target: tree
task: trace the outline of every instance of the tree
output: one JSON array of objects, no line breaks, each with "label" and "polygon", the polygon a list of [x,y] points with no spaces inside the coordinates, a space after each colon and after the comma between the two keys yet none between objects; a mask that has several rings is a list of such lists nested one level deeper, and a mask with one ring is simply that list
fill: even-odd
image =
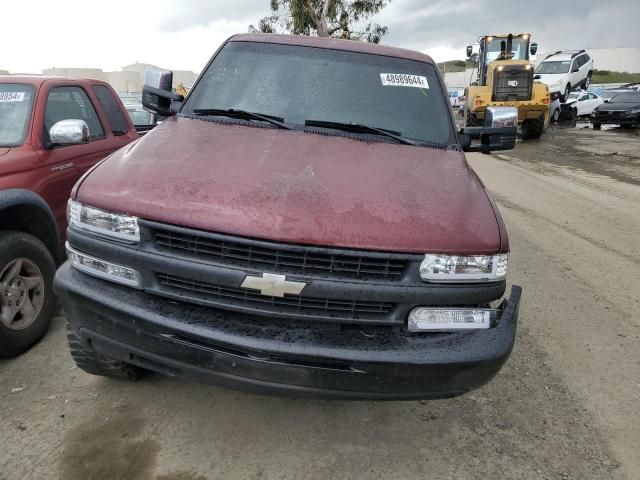
[{"label": "tree", "polygon": [[249,32],[275,33],[280,30],[301,35],[311,35],[315,34],[322,37],[331,37],[356,40],[364,40],[371,43],[379,43],[381,39],[388,31],[388,27],[369,22],[369,19],[385,7],[392,0],[271,0],[271,15],[261,19],[257,27],[250,25]]}]

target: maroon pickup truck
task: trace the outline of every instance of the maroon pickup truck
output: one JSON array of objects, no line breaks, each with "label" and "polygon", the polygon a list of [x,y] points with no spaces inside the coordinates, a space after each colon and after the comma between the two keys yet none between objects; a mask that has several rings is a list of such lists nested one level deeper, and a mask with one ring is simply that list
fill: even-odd
[{"label": "maroon pickup truck", "polygon": [[100,81],[41,77],[0,76],[0,356],[12,356],[21,353],[37,341],[45,332],[55,311],[57,302],[52,289],[53,278],[57,264],[65,258],[63,245],[66,226],[66,205],[72,187],[88,169],[114,151],[138,137],[120,100],[109,85]]},{"label": "maroon pickup truck", "polygon": [[78,366],[91,374],[134,379],[147,370],[264,393],[381,399],[437,398],[459,395],[488,382],[507,360],[514,342],[521,289],[515,285],[505,300],[508,234],[492,199],[465,159],[464,150],[485,152],[514,148],[518,112],[511,108],[490,108],[484,126],[457,130],[442,78],[430,57],[415,52],[352,41],[293,36],[247,34],[231,37],[215,54],[186,98],[171,92],[171,71],[147,71],[143,105],[168,119],[135,144],[114,154],[75,185],[69,204],[68,262],[57,271],[55,285],[67,312],[70,350]]}]

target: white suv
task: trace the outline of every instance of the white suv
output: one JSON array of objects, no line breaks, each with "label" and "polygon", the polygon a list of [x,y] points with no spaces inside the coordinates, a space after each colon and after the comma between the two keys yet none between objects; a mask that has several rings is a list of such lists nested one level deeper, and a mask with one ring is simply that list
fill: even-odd
[{"label": "white suv", "polygon": [[593,70],[593,61],[584,49],[577,51],[559,51],[546,57],[535,69],[535,79],[540,81],[548,86],[552,99],[560,97],[563,102],[567,99],[572,90],[581,87],[586,91],[589,87]]}]

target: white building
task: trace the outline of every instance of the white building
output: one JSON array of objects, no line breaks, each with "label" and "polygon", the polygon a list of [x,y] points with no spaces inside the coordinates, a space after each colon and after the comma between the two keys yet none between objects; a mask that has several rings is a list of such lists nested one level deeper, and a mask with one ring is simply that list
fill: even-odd
[{"label": "white building", "polygon": [[[52,68],[43,70],[43,75],[89,78],[108,82],[118,94],[141,94],[144,83],[144,74],[147,69],[152,68],[159,68],[154,65],[142,63],[136,63],[123,67],[121,71],[109,72],[105,72],[101,69],[85,68]],[[196,72],[180,70],[174,71],[173,84],[174,88],[181,84],[188,89],[192,86],[197,76]]]}]

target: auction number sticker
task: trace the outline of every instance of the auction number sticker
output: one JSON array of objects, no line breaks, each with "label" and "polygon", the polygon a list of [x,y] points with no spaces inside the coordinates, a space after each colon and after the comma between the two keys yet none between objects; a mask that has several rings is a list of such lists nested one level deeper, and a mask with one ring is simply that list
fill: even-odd
[{"label": "auction number sticker", "polygon": [[0,102],[20,102],[24,101],[25,96],[25,92],[0,92]]},{"label": "auction number sticker", "polygon": [[428,82],[426,77],[422,76],[406,74],[380,73],[383,86],[394,86],[411,87],[428,89],[429,87]]}]

